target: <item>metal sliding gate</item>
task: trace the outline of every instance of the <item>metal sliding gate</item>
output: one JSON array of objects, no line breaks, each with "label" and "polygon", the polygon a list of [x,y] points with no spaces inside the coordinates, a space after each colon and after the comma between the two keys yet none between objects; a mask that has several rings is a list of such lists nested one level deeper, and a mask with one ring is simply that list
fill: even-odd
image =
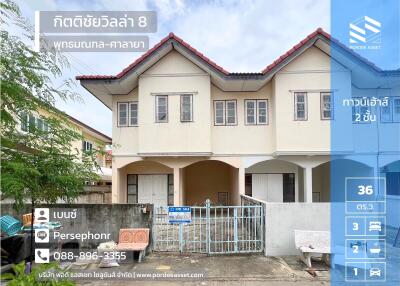
[{"label": "metal sliding gate", "polygon": [[154,251],[189,252],[213,254],[226,254],[262,252],[264,249],[264,211],[263,206],[259,205],[237,206],[210,206],[208,202],[205,207],[191,207],[191,223],[183,224],[169,224],[168,219],[168,207],[164,206],[154,208],[153,224],[152,231],[153,247]]}]

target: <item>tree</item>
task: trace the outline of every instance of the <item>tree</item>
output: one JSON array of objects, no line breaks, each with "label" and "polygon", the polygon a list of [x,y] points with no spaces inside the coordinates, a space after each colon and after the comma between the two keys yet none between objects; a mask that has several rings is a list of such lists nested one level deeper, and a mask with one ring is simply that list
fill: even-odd
[{"label": "tree", "polygon": [[[27,45],[33,41],[33,28],[22,18],[18,6],[9,0],[0,3],[1,15],[1,25],[8,28],[15,24],[24,32],[24,36],[18,37],[5,29],[1,29],[1,62],[0,67],[1,77],[1,160],[1,198],[11,198],[15,201],[14,206],[18,209],[29,199],[33,205],[40,202],[54,203],[60,198],[70,201],[76,197],[83,188],[86,181],[94,181],[99,179],[94,172],[96,167],[96,154],[101,151],[83,152],[73,147],[74,142],[83,140],[82,136],[70,124],[65,114],[55,108],[54,103],[57,99],[70,100],[79,100],[79,96],[71,90],[73,80],[65,80],[61,86],[54,87],[53,80],[61,77],[63,69],[68,68],[68,62],[65,56],[53,50],[48,50],[37,52]],[[43,115],[36,120],[30,120],[31,115],[39,112]],[[18,127],[20,123],[24,125],[27,132],[21,132]]]},{"label": "tree", "polygon": [[[33,29],[22,17],[18,6],[9,0],[0,3],[1,18],[0,23],[2,27],[19,26],[24,32],[25,40],[13,35],[5,29],[1,29],[1,60],[0,64],[1,96],[0,132],[1,136],[1,174],[0,178],[1,192],[1,199],[10,198],[14,200],[14,207],[19,210],[29,199],[31,203],[32,225],[34,208],[36,204],[41,202],[54,203],[60,198],[69,201],[78,196],[86,181],[93,181],[98,180],[98,176],[93,172],[97,166],[95,157],[99,151],[83,152],[73,147],[73,142],[82,141],[82,136],[70,124],[66,115],[55,108],[54,103],[56,99],[71,100],[79,99],[78,95],[71,91],[73,80],[65,80],[61,86],[55,88],[52,81],[56,78],[61,77],[63,69],[68,67],[68,62],[65,57],[53,50],[48,50],[36,52],[23,41],[33,43]],[[34,120],[30,120],[37,111],[47,115]],[[31,232],[31,261],[33,257],[33,226]],[[18,127],[22,123],[26,132],[21,132]]]}]

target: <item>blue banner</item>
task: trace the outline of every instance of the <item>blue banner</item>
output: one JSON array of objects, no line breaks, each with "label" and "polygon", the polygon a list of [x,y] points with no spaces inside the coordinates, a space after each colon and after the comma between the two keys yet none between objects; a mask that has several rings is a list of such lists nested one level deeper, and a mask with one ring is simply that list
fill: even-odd
[{"label": "blue banner", "polygon": [[400,285],[400,68],[400,1],[396,0],[331,0],[331,37],[330,45],[331,61],[331,85],[335,117],[331,122],[331,163],[330,178],[332,207],[331,208],[331,285]]}]

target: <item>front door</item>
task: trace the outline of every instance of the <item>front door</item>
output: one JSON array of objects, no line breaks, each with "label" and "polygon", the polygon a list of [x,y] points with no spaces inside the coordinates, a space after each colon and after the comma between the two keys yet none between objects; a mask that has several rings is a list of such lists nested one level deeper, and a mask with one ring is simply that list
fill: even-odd
[{"label": "front door", "polygon": [[283,202],[283,174],[252,174],[252,197],[269,202]]},{"label": "front door", "polygon": [[168,204],[168,175],[138,175],[138,203],[151,203],[155,205],[155,206],[166,205]]}]

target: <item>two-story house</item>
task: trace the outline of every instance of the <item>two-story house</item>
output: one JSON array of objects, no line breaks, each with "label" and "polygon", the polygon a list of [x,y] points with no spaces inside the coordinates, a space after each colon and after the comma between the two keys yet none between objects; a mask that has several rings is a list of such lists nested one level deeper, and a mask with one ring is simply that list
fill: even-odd
[{"label": "two-story house", "polygon": [[[81,121],[67,114],[65,114],[68,121],[68,128],[71,128],[82,136],[83,140],[77,140],[71,143],[72,151],[77,151],[81,153],[85,151],[98,150],[106,151],[106,146],[112,144],[112,139],[108,136]],[[46,110],[39,110],[39,111],[24,115],[19,125],[20,132],[29,132],[29,128],[33,126],[44,131],[46,131],[49,127],[45,119],[51,116]],[[111,184],[111,168],[108,167],[106,163],[106,156],[102,154],[98,154],[96,159],[96,161],[100,169],[95,171],[100,177],[100,182],[88,182],[89,185],[96,184],[105,185]]]},{"label": "two-story house", "polygon": [[[330,125],[335,115],[334,99],[337,94],[351,92],[357,93],[356,77],[346,65],[353,61],[359,61],[363,74],[373,73],[375,68],[366,60],[343,48],[343,59],[331,59],[330,36],[319,28],[259,73],[230,73],[172,33],[135,61],[117,75],[88,75],[76,77],[86,89],[112,110],[113,151],[112,199],[114,203],[153,203],[157,205],[201,205],[208,197],[215,205],[232,205],[240,203],[240,194],[246,194],[270,202],[326,202],[330,200]],[[332,90],[330,82],[332,72],[340,74],[344,84],[343,90]],[[352,164],[366,174],[372,173],[369,166],[349,160],[346,164]],[[399,117],[400,98],[390,95],[392,100],[394,116]],[[340,62],[335,71],[331,71],[332,60]],[[352,118],[351,107],[349,113],[341,116]]]}]

